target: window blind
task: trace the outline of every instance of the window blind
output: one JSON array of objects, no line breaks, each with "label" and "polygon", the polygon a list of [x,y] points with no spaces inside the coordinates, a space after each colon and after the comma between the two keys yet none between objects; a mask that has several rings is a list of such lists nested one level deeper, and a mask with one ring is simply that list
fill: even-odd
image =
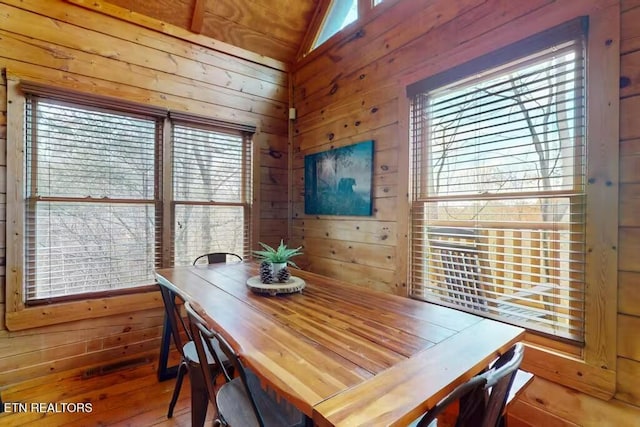
[{"label": "window blind", "polygon": [[25,94],[23,167],[24,185],[24,292],[26,305],[41,304],[60,300],[109,294],[154,283],[155,267],[191,263],[196,256],[209,251],[228,251],[247,256],[250,249],[252,187],[251,140],[255,126],[223,122],[213,118],[193,115],[106,97],[56,88],[34,82],[20,81],[20,87]]},{"label": "window blind", "polygon": [[179,265],[188,265],[198,256],[205,253],[222,251],[236,253],[245,257],[249,254],[251,214],[251,133],[244,130],[214,127],[205,124],[179,121],[173,125],[173,195],[175,206],[174,235],[174,264]]},{"label": "window blind", "polygon": [[[577,342],[584,341],[585,227],[584,62],[584,39],[582,31],[568,31],[565,26],[551,44],[528,43],[538,50],[514,54],[510,61],[493,65],[480,71],[471,66],[472,75],[455,72],[461,78],[451,83],[450,76],[436,77],[428,84],[416,84],[407,91],[412,94],[411,130],[412,148],[412,223],[411,292],[413,296],[522,326],[532,330]],[[572,23],[568,28],[581,29],[585,26]],[[446,83],[434,88],[433,82]]]},{"label": "window blind", "polygon": [[153,271],[155,266],[157,162],[155,155],[162,124],[156,117],[76,104],[75,102],[29,95],[26,102],[25,139],[25,294],[28,303],[71,295],[134,287],[153,283]]}]

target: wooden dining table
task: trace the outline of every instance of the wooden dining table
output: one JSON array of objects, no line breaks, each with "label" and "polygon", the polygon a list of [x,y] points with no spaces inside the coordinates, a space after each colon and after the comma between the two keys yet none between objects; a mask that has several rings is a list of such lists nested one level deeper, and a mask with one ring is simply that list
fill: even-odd
[{"label": "wooden dining table", "polygon": [[258,375],[265,384],[306,414],[317,426],[405,426],[433,406],[457,386],[482,370],[496,357],[524,337],[523,329],[442,306],[360,287],[308,272],[292,269],[293,276],[303,279],[305,286],[301,292],[273,295],[253,292],[247,285],[247,280],[259,274],[259,266],[251,261],[234,264],[219,264],[159,269],[156,273],[157,281],[171,287],[194,306],[212,328],[218,331],[231,343],[243,362]]}]

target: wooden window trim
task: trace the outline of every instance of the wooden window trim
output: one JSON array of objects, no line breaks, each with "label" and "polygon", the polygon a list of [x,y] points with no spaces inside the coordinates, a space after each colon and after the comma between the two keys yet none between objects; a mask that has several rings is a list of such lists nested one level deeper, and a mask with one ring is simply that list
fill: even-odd
[{"label": "wooden window trim", "polygon": [[[585,345],[583,349],[568,348],[546,338],[528,333],[525,339],[527,346],[523,368],[541,377],[596,397],[608,400],[614,396],[616,389],[617,337],[617,285],[618,281],[617,260],[618,232],[619,128],[619,86],[620,8],[618,1],[588,11],[590,23],[587,45],[587,130],[590,154],[587,159],[588,175],[587,196],[589,200],[587,207],[587,261],[586,274],[587,280]],[[409,117],[409,99],[403,96],[401,117]],[[405,82],[410,84],[428,76],[412,73]],[[467,57],[473,56],[471,48],[464,46],[459,49],[469,49]],[[409,134],[408,123],[404,122],[405,135]],[[404,173],[408,185],[408,168]],[[410,239],[405,246],[409,250]]]},{"label": "wooden window trim", "polygon": [[312,47],[316,40],[323,25],[328,12],[332,4],[332,0],[320,0],[300,46],[297,56],[297,61],[294,67],[296,69],[322,55],[326,53],[331,47],[361,31],[366,25],[384,13],[396,3],[401,0],[385,0],[380,4],[373,6],[373,0],[358,0],[358,18],[330,37],[323,43],[314,49]]},{"label": "wooden window trim", "polygon": [[620,10],[618,1],[591,13],[587,49],[587,63],[586,114],[588,146],[587,167],[586,248],[585,346],[580,357],[560,354],[544,345],[544,340],[534,344],[530,339],[523,367],[544,378],[604,399],[612,398],[616,390],[617,343],[618,225],[619,137],[619,88]]},{"label": "wooden window trim", "polygon": [[[170,167],[167,173],[170,178],[164,185],[168,190],[165,194],[166,200],[170,201],[171,210],[168,216],[169,222],[165,222],[163,230],[171,230],[170,239],[163,243],[171,247],[169,259],[165,262],[164,266],[178,265],[176,253],[176,212],[178,207],[192,206],[201,207],[241,208],[245,219],[249,219],[243,226],[247,236],[243,241],[242,249],[232,251],[245,258],[250,257],[253,242],[251,232],[254,205],[252,199],[254,191],[252,184],[254,151],[253,151],[256,128],[252,126],[237,124],[227,124],[214,119],[187,114],[170,112],[170,125],[172,136],[166,140],[172,148],[168,154],[170,158]],[[217,134],[221,136],[240,138],[242,174],[239,200],[233,201],[219,201],[200,199],[188,199],[178,198],[174,193],[174,185],[176,181],[174,165],[175,157],[173,150],[179,146],[189,145],[197,147],[197,142],[187,142],[176,134],[178,128],[187,129],[196,129],[206,132],[210,135]]]},{"label": "wooden window trim", "polygon": [[[412,117],[413,186],[412,209],[413,238],[419,259],[429,259],[426,263],[413,262],[412,296],[465,310],[580,344],[584,337],[583,320],[584,256],[584,220],[584,165],[586,158],[584,143],[584,102],[586,63],[583,53],[586,49],[588,18],[580,17],[473,59],[408,86],[407,95],[413,100]],[[544,63],[546,79],[540,79],[540,73],[531,78],[536,89],[526,86],[525,91],[553,90],[558,78],[572,89],[563,98],[572,105],[571,120],[558,116],[547,126],[572,127],[575,135],[568,140],[572,147],[568,163],[561,161],[562,185],[558,182],[540,188],[538,183],[522,183],[523,188],[506,187],[479,194],[480,188],[466,188],[467,182],[454,172],[454,182],[447,182],[448,169],[479,175],[476,179],[492,187],[481,172],[482,168],[469,159],[464,142],[454,143],[447,149],[444,140],[434,134],[441,120],[454,120],[453,115],[465,124],[467,120],[488,134],[478,137],[463,133],[481,153],[487,150],[489,162],[499,139],[491,136],[507,119],[517,129],[524,120],[516,115],[497,121],[484,115],[489,110],[503,118],[504,99],[500,96],[491,97],[491,87],[484,93],[477,85],[492,85],[493,90],[501,91],[510,85],[529,85],[519,74],[532,73],[531,66]],[[493,203],[518,209],[518,201],[529,199],[554,200],[569,204],[565,218],[543,217],[538,219],[505,216],[506,224],[492,214],[476,213],[475,220],[464,215],[431,215],[430,211],[449,210],[439,205],[461,202],[473,206]],[[455,116],[459,104],[448,105],[472,98],[482,105]],[[522,157],[513,154],[507,163],[524,167],[532,159],[523,152]],[[541,143],[535,147],[554,156],[552,144]],[[541,114],[539,107],[527,105],[527,116]],[[515,139],[509,129],[504,144],[509,146]],[[572,243],[563,249],[559,242],[566,240]],[[553,291],[548,293],[547,283],[553,283]],[[519,171],[514,179],[526,179]],[[560,265],[563,261],[569,262],[567,270]],[[567,315],[578,320],[566,323]],[[533,155],[533,142],[527,146]],[[454,133],[458,125],[453,125],[450,130]],[[575,55],[574,59],[566,59],[569,54]],[[542,313],[545,321],[537,321]],[[567,68],[573,72],[565,77]],[[559,130],[556,138],[563,138]],[[563,275],[568,270],[576,273]]]},{"label": "wooden window trim", "polygon": [[[151,292],[143,292],[102,298],[35,306],[16,309],[12,305],[21,300],[21,294],[12,300],[11,307],[7,303],[5,319],[7,330],[16,331],[48,326],[55,324],[135,312],[162,307],[163,303],[160,293],[155,291]],[[9,288],[9,279],[6,284]],[[15,289],[12,283],[11,287]]]},{"label": "wooden window trim", "polygon": [[[64,280],[60,282],[53,278],[47,284],[39,280],[41,274],[56,276],[59,271],[55,266],[55,256],[50,255],[51,245],[41,254],[39,240],[44,237],[39,226],[41,220],[47,228],[46,213],[53,206],[75,205],[79,210],[100,208],[106,205],[117,210],[122,206],[133,208],[137,212],[156,209],[160,202],[158,191],[158,167],[161,161],[157,154],[161,146],[159,125],[167,110],[145,105],[132,103],[98,95],[94,96],[75,91],[58,89],[35,82],[20,80],[19,87],[25,98],[23,117],[25,128],[21,140],[25,151],[18,154],[20,162],[16,175],[26,172],[27,179],[23,188],[16,188],[13,193],[25,198],[23,214],[24,245],[22,250],[23,294],[24,305],[29,306],[124,295],[147,290],[154,284],[153,275],[148,269],[139,264],[127,269],[131,277],[119,277],[122,287],[111,288],[112,283],[106,283],[99,280],[89,282]],[[102,126],[112,126],[116,129],[120,125],[109,121],[108,117],[114,116],[127,120],[127,129],[134,130],[144,143],[137,146],[145,158],[147,168],[153,168],[153,184],[146,186],[144,193],[112,193],[105,188],[104,197],[100,197],[101,189],[94,187],[88,188],[86,193],[63,188],[69,185],[73,186],[72,181],[60,181],[66,178],[48,167],[58,161],[72,165],[75,171],[91,166],[93,155],[102,157],[103,149],[87,145],[89,156],[85,165],[82,159],[66,155],[66,151],[75,152],[74,141],[65,141],[64,136],[69,130],[69,123],[82,124],[74,118],[74,110],[79,110],[82,118],[91,120],[97,133],[92,133],[93,137],[103,138]],[[47,142],[46,131],[41,137],[40,126],[46,127],[47,108],[59,108],[60,127],[56,126],[54,141]],[[65,264],[64,277],[76,277],[85,269],[77,265]],[[157,257],[143,249],[151,246],[147,234],[145,244],[139,246],[157,263]],[[85,256],[89,254],[86,250],[71,249],[72,256]],[[111,234],[110,241],[119,245],[121,233]],[[40,157],[40,152],[56,151],[50,163],[46,155]],[[48,286],[63,287],[62,293],[47,290]],[[66,244],[58,240],[56,233],[54,248]],[[124,140],[121,144],[114,144],[115,150],[123,150]],[[45,181],[50,173],[53,181]],[[137,184],[144,183],[135,176]],[[84,231],[90,234],[95,230],[89,229]],[[83,238],[82,245],[89,241]],[[66,182],[60,187],[56,183]],[[109,133],[108,138],[112,138],[114,134]]]},{"label": "wooden window trim", "polygon": [[5,323],[8,330],[14,331],[45,326],[53,324],[112,315],[159,307],[163,305],[159,292],[149,292],[150,287],[146,287],[137,292],[92,299],[64,302],[26,307],[24,301],[22,255],[24,250],[23,232],[24,228],[24,200],[22,196],[23,183],[22,166],[23,162],[24,112],[26,100],[22,92],[19,79],[7,74],[7,151],[11,160],[7,162],[7,250]]},{"label": "wooden window trim", "polygon": [[[7,169],[6,274],[5,325],[8,330],[15,331],[48,326],[61,323],[128,313],[163,307],[163,302],[155,284],[129,289],[118,295],[108,296],[94,295],[94,298],[26,306],[23,281],[24,225],[23,170],[24,114],[26,103],[23,86],[38,91],[46,91],[48,86],[34,82],[26,82],[7,71]],[[171,169],[171,147],[167,142],[171,137],[170,120],[167,116],[163,130],[162,155],[166,157],[163,166],[163,179],[161,192],[166,200],[171,200],[171,174],[166,171]],[[163,237],[168,244],[164,244],[160,254],[164,266],[169,264],[171,246],[170,227],[163,226]],[[210,125],[222,125],[222,122],[197,116],[173,112],[179,119]],[[123,101],[122,105],[133,112],[139,112],[141,108],[146,112],[163,112],[167,110]],[[255,143],[255,137],[260,134],[258,130],[251,126],[238,125],[237,129],[254,132],[253,155],[256,160],[259,153],[259,144]],[[248,225],[250,234],[257,226],[259,211],[254,203],[252,210],[252,220]],[[165,224],[171,224],[171,215],[167,215],[171,208],[171,203],[164,203],[162,207]],[[253,161],[251,173],[255,177],[260,163]],[[76,95],[85,100],[81,92],[68,91],[69,96]],[[255,197],[256,182],[253,180],[251,191]],[[254,241],[250,235],[249,245]],[[113,98],[104,98],[107,103]]]}]

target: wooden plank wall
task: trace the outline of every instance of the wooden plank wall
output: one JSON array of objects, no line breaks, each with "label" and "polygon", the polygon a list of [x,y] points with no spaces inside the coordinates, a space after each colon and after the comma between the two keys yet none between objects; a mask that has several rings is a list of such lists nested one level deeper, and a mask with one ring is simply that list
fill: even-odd
[{"label": "wooden plank wall", "polygon": [[[605,402],[572,391],[537,377],[511,410],[511,426],[521,426],[536,425],[543,422],[547,425],[584,425],[595,426],[640,425],[640,415],[637,410],[640,405],[640,319],[640,263],[638,255],[640,251],[640,156],[640,123],[637,119],[640,114],[640,23],[640,0],[621,0],[621,74],[620,105],[620,184],[618,317],[617,383],[615,399]],[[549,414],[553,414],[553,421],[549,418]]]},{"label": "wooden plank wall", "polygon": [[[259,180],[264,183],[256,195],[262,217],[261,226],[256,235],[259,240],[272,242],[287,234],[287,163],[288,137],[288,72],[272,68],[107,16],[58,0],[2,0],[0,4],[0,68],[20,77],[53,85],[125,99],[257,126],[256,142],[259,146]],[[3,75],[0,85],[0,386],[73,367],[110,364],[122,359],[154,360],[158,351],[162,320],[161,308],[115,316],[98,318],[15,332],[7,331],[4,325],[5,302],[6,142],[6,81]]]},{"label": "wooden plank wall", "polygon": [[[580,2],[475,0],[446,1],[416,0],[401,1],[380,17],[361,26],[357,32],[316,54],[312,54],[297,66],[293,74],[293,95],[298,114],[293,135],[293,223],[292,240],[305,245],[304,268],[367,286],[402,295],[406,292],[404,263],[408,212],[406,200],[407,109],[404,91],[406,85],[431,71],[438,72],[548,27],[604,6],[606,1],[586,0]],[[534,381],[511,409],[511,426],[624,426],[640,425],[640,246],[640,52],[640,0],[621,0],[621,43],[622,85],[621,94],[619,292],[617,382],[615,399],[604,401],[539,378]],[[365,218],[304,215],[303,155],[368,139],[375,139],[374,216]],[[486,37],[493,30],[502,37]]]}]

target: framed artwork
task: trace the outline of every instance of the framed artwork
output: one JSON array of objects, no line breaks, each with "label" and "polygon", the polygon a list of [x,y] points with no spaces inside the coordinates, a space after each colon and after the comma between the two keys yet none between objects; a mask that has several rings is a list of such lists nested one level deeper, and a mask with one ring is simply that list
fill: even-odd
[{"label": "framed artwork", "polygon": [[305,156],[304,160],[305,168],[305,214],[357,216],[372,216],[372,185],[374,142],[370,140],[355,144]]}]

